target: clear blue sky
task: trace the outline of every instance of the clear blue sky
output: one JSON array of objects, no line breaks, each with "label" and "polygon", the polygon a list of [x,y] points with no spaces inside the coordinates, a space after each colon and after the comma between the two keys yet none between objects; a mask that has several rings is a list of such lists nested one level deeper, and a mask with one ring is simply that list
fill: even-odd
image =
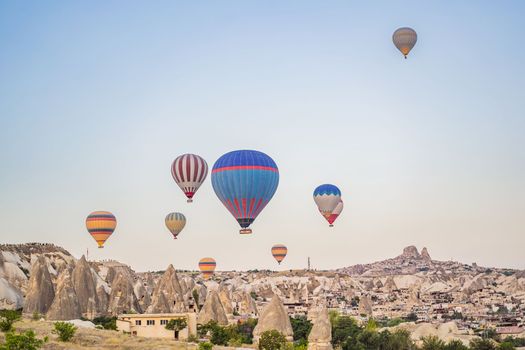
[{"label": "clear blue sky", "polygon": [[[525,45],[525,4],[521,1],[29,1],[1,1],[0,6],[0,232],[2,242],[44,241],[59,244],[78,256],[88,247],[94,258],[115,258],[130,264],[137,270],[162,269],[172,262],[177,268],[194,268],[202,256],[215,256],[219,269],[277,268],[269,252],[272,243],[285,243],[290,251],[281,269],[305,267],[308,255],[317,268],[332,268],[392,257],[407,245],[427,246],[433,257],[496,266],[524,268],[523,251],[525,244]],[[274,198],[254,224],[252,237],[239,236],[237,223],[217,199],[208,178],[190,206],[171,178],[169,167],[176,155],[189,152],[203,156],[210,166],[224,153],[236,149],[257,149],[270,155],[280,167],[281,183]],[[328,182],[337,184],[343,192],[345,211],[332,230],[316,211],[311,195],[315,186]],[[84,225],[85,217],[93,210],[109,210],[118,217],[117,229],[104,250],[97,250]],[[393,30],[406,25],[418,31],[419,41],[406,61],[390,42]],[[173,241],[164,226],[164,216],[171,211],[184,212],[189,221],[179,240]]]}]

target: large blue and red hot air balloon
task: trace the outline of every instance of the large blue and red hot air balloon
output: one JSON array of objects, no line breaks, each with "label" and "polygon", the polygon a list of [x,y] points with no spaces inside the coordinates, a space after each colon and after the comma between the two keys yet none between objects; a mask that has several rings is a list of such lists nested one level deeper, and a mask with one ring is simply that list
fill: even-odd
[{"label": "large blue and red hot air balloon", "polygon": [[240,150],[227,153],[220,157],[215,163],[213,167],[211,177],[213,189],[220,200],[235,218],[241,227],[240,234],[249,234],[252,232],[249,227],[258,215],[264,208],[272,198],[278,186],[279,178],[279,172],[276,163],[267,155],[261,152],[252,150]]}]

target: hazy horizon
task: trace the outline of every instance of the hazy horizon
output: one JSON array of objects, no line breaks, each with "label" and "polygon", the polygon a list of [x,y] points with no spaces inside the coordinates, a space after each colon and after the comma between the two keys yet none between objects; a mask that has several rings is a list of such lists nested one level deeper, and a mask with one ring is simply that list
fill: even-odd
[{"label": "hazy horizon", "polygon": [[[1,241],[6,243],[49,242],[63,247],[79,258],[89,247],[91,258],[120,260],[138,271],[161,270],[171,263],[178,269],[197,269],[198,259],[209,255],[217,260],[217,270],[275,269],[282,270],[304,268],[309,255],[315,268],[330,269],[396,257],[405,246],[427,247],[433,259],[524,269],[525,225],[525,85],[525,48],[520,43],[525,35],[523,20],[525,4],[519,1],[458,3],[452,1],[348,2],[190,2],[164,1],[150,2],[29,2],[0,2],[0,163],[0,203]],[[238,224],[216,197],[208,177],[190,205],[169,174],[172,160],[182,153],[195,153],[205,158],[210,168],[223,153],[239,149],[255,149],[272,156],[280,170],[280,184],[274,197],[252,226],[252,236],[240,236]],[[332,182],[340,187],[346,207],[332,229],[320,215],[311,197],[315,186]],[[110,210],[117,218],[117,228],[101,250],[85,229],[85,217],[94,210]],[[406,61],[394,46],[391,37],[394,30],[407,25],[418,31],[418,42]],[[175,242],[164,225],[164,217],[171,211],[183,212],[189,221]],[[271,245],[279,243],[287,245],[289,254],[279,267],[270,254]]]}]

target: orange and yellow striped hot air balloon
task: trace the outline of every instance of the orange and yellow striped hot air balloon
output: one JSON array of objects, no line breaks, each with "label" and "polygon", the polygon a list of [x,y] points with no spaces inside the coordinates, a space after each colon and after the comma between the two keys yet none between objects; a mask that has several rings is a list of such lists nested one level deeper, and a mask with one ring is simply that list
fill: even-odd
[{"label": "orange and yellow striped hot air balloon", "polygon": [[95,211],[88,215],[86,219],[86,226],[88,231],[91,235],[97,242],[99,248],[103,248],[105,242],[114,231],[116,227],[117,222],[115,217],[112,213],[105,211]]},{"label": "orange and yellow striped hot air balloon", "polygon": [[283,261],[287,254],[287,247],[281,244],[277,244],[272,247],[271,250],[273,256],[279,264]]},{"label": "orange and yellow striped hot air balloon", "polygon": [[202,258],[199,262],[199,268],[203,275],[204,279],[209,279],[213,274],[216,267],[216,262],[214,259],[209,257],[204,257],[206,258]]}]

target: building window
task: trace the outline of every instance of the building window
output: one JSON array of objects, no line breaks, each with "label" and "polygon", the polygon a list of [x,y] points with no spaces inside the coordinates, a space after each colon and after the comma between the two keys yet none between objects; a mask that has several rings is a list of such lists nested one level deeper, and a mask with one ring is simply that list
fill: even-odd
[{"label": "building window", "polygon": [[168,320],[160,320],[160,325],[167,325],[168,324]]},{"label": "building window", "polygon": [[140,326],[141,324],[141,320],[136,320],[135,323],[135,325]]},{"label": "building window", "polygon": [[147,320],[147,325],[155,325],[155,320]]}]

